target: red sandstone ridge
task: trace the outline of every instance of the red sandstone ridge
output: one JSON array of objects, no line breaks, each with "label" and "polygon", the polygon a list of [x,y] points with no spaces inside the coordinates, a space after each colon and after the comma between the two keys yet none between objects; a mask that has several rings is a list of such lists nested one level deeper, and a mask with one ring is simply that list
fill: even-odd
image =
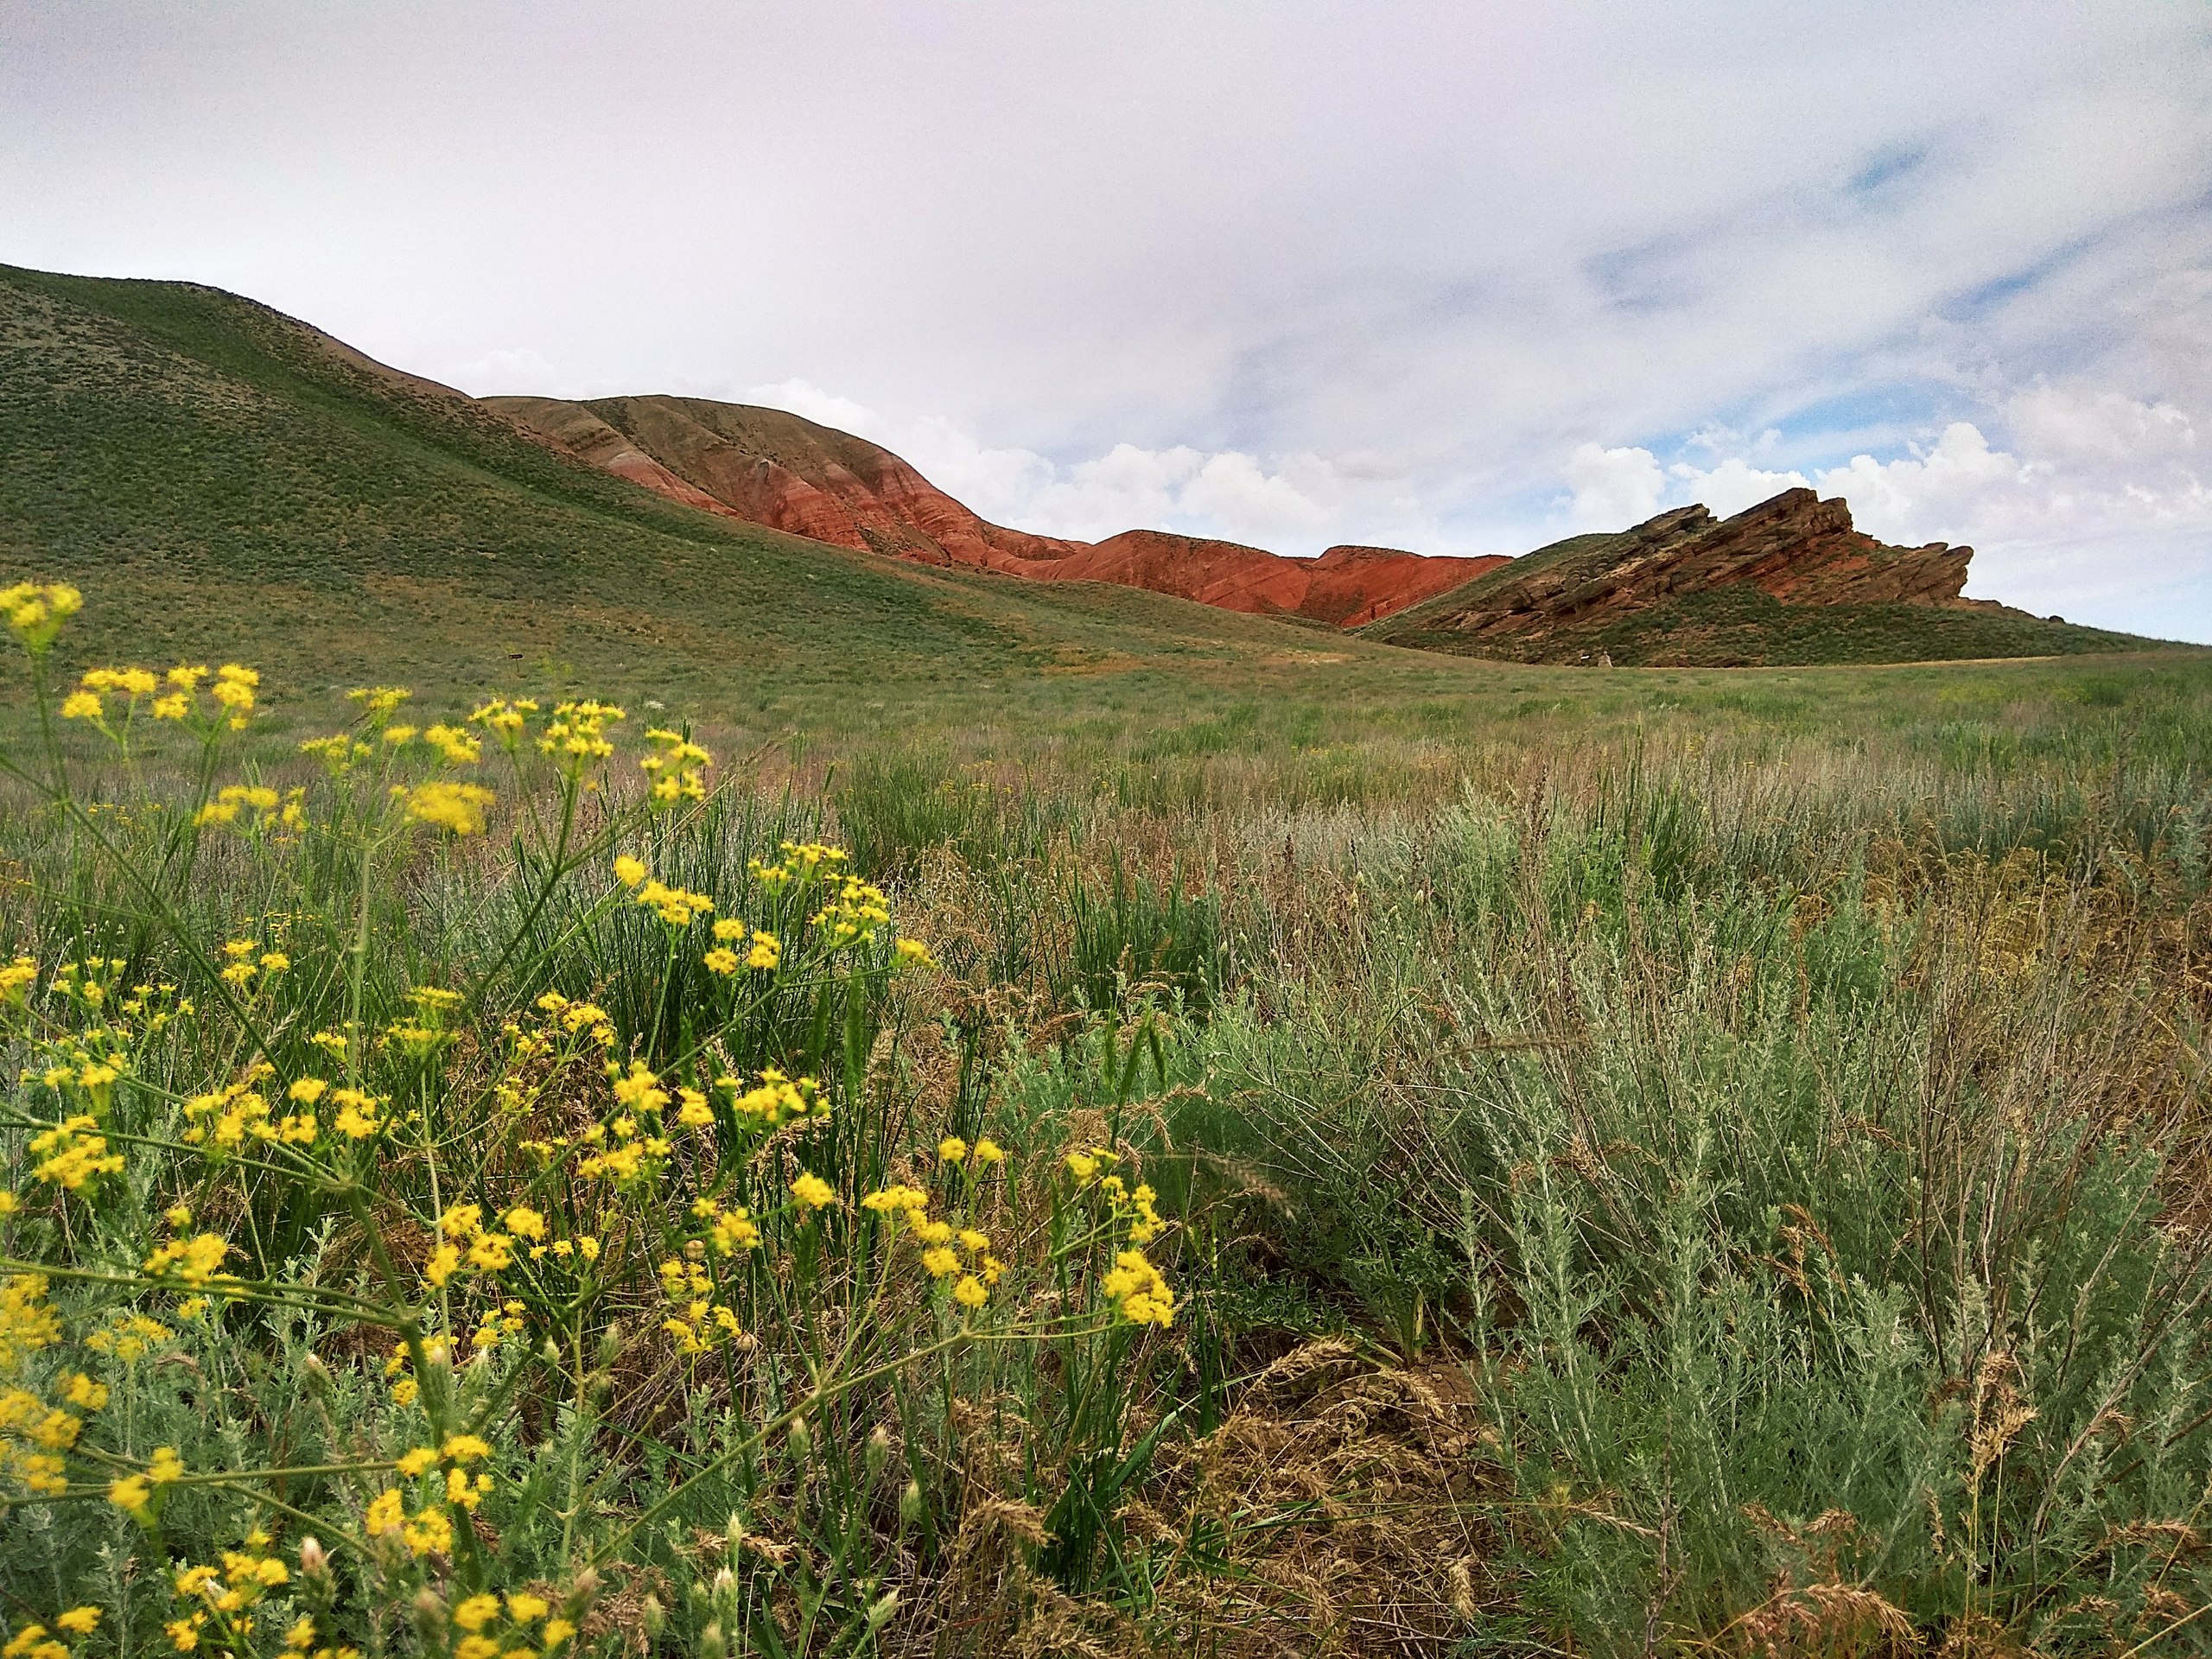
[{"label": "red sandstone ridge", "polygon": [[1621,533],[1576,537],[1508,562],[1508,568],[1404,612],[1370,634],[1381,640],[1541,660],[1578,660],[1616,622],[1732,588],[1751,589],[1791,608],[1905,606],[1937,609],[1988,608],[1961,597],[1973,550],[1938,543],[1912,549],[1886,545],[1854,528],[1848,506],[1841,498],[1821,500],[1811,489],[1793,487],[1723,521],[1699,505],[1671,510]]},{"label": "red sandstone ridge", "polygon": [[1135,530],[1093,544],[1042,537],[989,524],[932,485],[902,459],[868,442],[780,410],[672,397],[632,397],[581,403],[539,397],[487,397],[488,406],[593,464],[684,503],[823,542],[929,563],[988,569],[1034,579],[1095,581],[1147,589],[1243,613],[1295,615],[1340,626],[1356,626],[1386,617],[1506,562],[1502,558],[1430,558],[1396,550],[1340,545],[1313,559],[1294,559],[1230,542]]}]

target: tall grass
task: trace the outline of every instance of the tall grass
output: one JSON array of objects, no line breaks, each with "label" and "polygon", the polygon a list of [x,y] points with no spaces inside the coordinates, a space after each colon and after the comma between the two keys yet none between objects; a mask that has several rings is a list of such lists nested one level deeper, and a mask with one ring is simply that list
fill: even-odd
[{"label": "tall grass", "polygon": [[[248,766],[226,727],[129,763],[80,721],[9,762],[10,987],[5,1259],[0,1618],[70,1654],[193,1650],[274,1655],[303,1618],[309,1652],[774,1654],[2193,1652],[2212,1645],[2204,1037],[2207,791],[2191,738],[2003,747],[1924,726],[1869,746],[1637,736],[1554,754],[1499,747],[1414,787],[1357,779],[1332,745],[1258,757],[1264,721],[1236,713],[1098,781],[1088,757],[971,772],[925,753],[648,802],[626,783],[636,746],[574,765],[480,724],[487,766],[446,757],[369,714],[354,771],[268,766],[277,806],[194,823]],[[373,1097],[375,1134],[189,1141],[249,1093],[280,1120],[301,1078]],[[435,1267],[441,1243],[531,1243],[519,1205],[556,1241],[598,1240],[593,1271]],[[480,777],[497,787],[480,833],[454,836],[423,787]],[[717,919],[779,941],[773,968],[712,962]],[[988,1235],[931,1268],[922,1217]],[[760,1238],[722,1254],[714,1228],[741,1206]],[[1122,1259],[1132,1249],[1174,1289],[1159,1309]],[[812,1079],[798,1094],[738,1109],[772,1075]],[[658,1137],[629,1176],[587,1165]],[[213,1265],[161,1254],[207,1236]],[[830,899],[869,918],[841,938]]]}]

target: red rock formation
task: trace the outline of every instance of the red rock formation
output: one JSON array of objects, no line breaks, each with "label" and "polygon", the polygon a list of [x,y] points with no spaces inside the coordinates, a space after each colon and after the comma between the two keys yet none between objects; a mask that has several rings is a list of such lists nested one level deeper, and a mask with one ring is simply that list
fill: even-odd
[{"label": "red rock formation", "polygon": [[1888,546],[1853,529],[1848,506],[1840,498],[1822,501],[1811,490],[1796,487],[1720,522],[1700,505],[1672,510],[1620,534],[1578,537],[1511,562],[1508,569],[1398,614],[1374,637],[1389,639],[1453,636],[1471,644],[1537,645],[1554,634],[1585,635],[1617,616],[1672,598],[1737,585],[1752,586],[1789,606],[1899,604],[1955,607],[1973,605],[1961,597],[1973,550],[1936,543],[1915,550]]},{"label": "red rock formation", "polygon": [[1325,550],[1310,567],[1313,583],[1301,613],[1347,628],[1364,626],[1454,588],[1510,561],[1505,555],[1468,557],[1416,556],[1397,550],[1339,543]]},{"label": "red rock formation", "polygon": [[989,524],[931,485],[906,462],[879,446],[783,411],[690,398],[635,396],[579,404],[538,397],[488,397],[488,406],[594,464],[683,502],[833,544],[931,563],[988,569],[1034,579],[1098,581],[1160,592],[1239,612],[1294,614],[1346,627],[1376,620],[1504,562],[1499,558],[1428,558],[1393,549],[1333,547],[1316,560],[1293,559],[1242,544],[1152,531],[1131,531],[1095,544],[1046,537]]}]

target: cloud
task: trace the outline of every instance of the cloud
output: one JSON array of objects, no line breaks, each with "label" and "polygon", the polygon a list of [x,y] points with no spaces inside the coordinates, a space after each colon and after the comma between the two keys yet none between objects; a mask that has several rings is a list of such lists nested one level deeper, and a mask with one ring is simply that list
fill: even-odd
[{"label": "cloud", "polygon": [[1700,502],[1719,517],[1729,517],[1791,487],[1804,487],[1809,480],[1795,470],[1778,472],[1754,467],[1742,457],[1729,457],[1712,468],[1700,468],[1681,462],[1669,468],[1669,476],[1675,481],[1670,493]]},{"label": "cloud", "polygon": [[1656,512],[1668,481],[1652,452],[1641,448],[1604,448],[1593,442],[1584,442],[1572,451],[1562,471],[1573,493],[1569,511],[1575,525],[1587,529],[1619,529],[1649,518]]},{"label": "cloud", "polygon": [[801,378],[747,389],[744,400],[777,407],[882,444],[916,467],[928,480],[986,518],[1039,534],[1094,541],[1134,528],[1171,527],[1190,533],[1281,546],[1285,538],[1300,546],[1329,535],[1342,512],[1344,492],[1329,463],[1310,455],[1292,456],[1271,468],[1255,455],[1235,450],[1205,452],[1185,445],[1159,450],[1118,443],[1103,454],[1063,466],[1031,449],[986,446],[944,416],[931,415],[899,422]]},{"label": "cloud", "polygon": [[874,440],[887,429],[880,416],[853,400],[831,394],[804,378],[793,378],[780,383],[751,387],[745,395],[744,401],[793,413],[823,425]]}]

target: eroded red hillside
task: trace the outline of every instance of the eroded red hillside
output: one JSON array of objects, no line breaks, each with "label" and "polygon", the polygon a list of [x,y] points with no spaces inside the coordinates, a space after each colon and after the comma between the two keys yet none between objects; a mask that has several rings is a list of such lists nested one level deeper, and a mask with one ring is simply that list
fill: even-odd
[{"label": "eroded red hillside", "polygon": [[1294,614],[1339,626],[1355,626],[1382,619],[1506,562],[1502,558],[1431,558],[1394,549],[1338,546],[1315,559],[1295,559],[1236,543],[1139,529],[1092,544],[1042,537],[990,524],[932,485],[908,463],[876,444],[777,410],[656,395],[579,402],[536,397],[488,397],[489,406],[597,466],[683,502],[827,543],[929,563],[988,569],[1034,579],[1094,581],[1140,588],[1246,613]]}]

